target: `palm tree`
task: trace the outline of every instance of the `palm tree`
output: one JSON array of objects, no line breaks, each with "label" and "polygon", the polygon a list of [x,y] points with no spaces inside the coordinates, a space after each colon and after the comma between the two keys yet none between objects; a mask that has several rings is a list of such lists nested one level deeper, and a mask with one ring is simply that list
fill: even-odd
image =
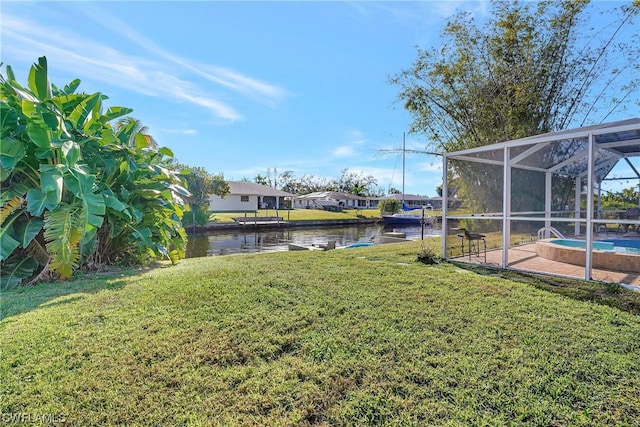
[{"label": "palm tree", "polygon": [[149,133],[149,129],[147,125],[143,125],[141,121],[131,116],[127,116],[118,120],[116,124],[116,131],[120,131],[124,129],[129,130],[129,138],[128,145],[131,147],[136,147],[135,135],[139,134],[141,135],[147,140],[147,147],[157,149],[158,145],[157,141]]},{"label": "palm tree", "polygon": [[635,204],[638,200],[638,195],[633,187],[629,187],[622,190],[622,194],[624,203],[627,204]]}]

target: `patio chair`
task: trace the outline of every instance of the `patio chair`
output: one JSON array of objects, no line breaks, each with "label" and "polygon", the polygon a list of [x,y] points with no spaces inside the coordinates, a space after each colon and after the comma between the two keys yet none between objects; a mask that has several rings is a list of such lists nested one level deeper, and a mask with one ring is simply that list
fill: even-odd
[{"label": "patio chair", "polygon": [[485,235],[477,233],[472,233],[464,228],[457,228],[457,231],[463,232],[457,235],[461,240],[462,257],[464,257],[465,253],[464,248],[464,241],[467,240],[468,242],[468,252],[470,262],[471,260],[471,256],[473,252],[479,259],[481,250],[480,246],[480,242],[482,242],[482,249],[484,256],[484,263],[486,263],[486,244]]},{"label": "patio chair", "polygon": [[[633,208],[629,208],[626,212],[621,215],[621,218],[635,220],[640,219],[640,207],[635,207]],[[623,235],[631,231],[630,228],[637,232],[639,231],[637,226],[630,224],[619,224],[618,229],[622,231]]]}]

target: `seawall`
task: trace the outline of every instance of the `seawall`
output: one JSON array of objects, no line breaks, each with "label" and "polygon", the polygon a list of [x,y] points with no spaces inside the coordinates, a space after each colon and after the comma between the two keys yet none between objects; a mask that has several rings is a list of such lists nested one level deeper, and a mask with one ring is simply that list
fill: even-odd
[{"label": "seawall", "polygon": [[[203,226],[196,226],[195,233],[223,230],[243,230],[266,229],[291,228],[314,227],[329,227],[352,226],[374,224],[382,222],[380,218],[358,218],[356,219],[336,219],[314,220],[300,220],[260,222],[256,223],[249,221],[243,224],[235,222],[211,222]],[[188,233],[192,233],[194,229],[191,225],[184,228]]]}]

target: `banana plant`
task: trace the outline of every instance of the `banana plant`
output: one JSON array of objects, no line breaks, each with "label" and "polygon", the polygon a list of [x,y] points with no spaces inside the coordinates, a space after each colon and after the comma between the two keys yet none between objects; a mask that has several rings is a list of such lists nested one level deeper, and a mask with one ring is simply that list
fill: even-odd
[{"label": "banana plant", "polygon": [[[110,107],[103,113],[103,101],[108,98],[100,93],[75,93],[81,81],[75,80],[61,89],[49,82],[46,57],[41,57],[30,69],[26,88],[17,82],[11,67],[6,66],[6,77],[0,74],[0,181],[2,190],[0,194],[0,287],[12,286],[51,270],[61,278],[67,278],[95,254],[109,253],[107,262],[118,259],[118,251],[128,251],[151,258],[164,256],[175,262],[184,255],[185,235],[180,222],[183,210],[181,197],[188,194],[179,176],[164,166],[172,156],[169,149],[150,147],[148,136],[138,134],[133,126],[117,128],[111,123],[133,112],[129,107]],[[132,146],[128,143],[133,140],[140,142]]]}]

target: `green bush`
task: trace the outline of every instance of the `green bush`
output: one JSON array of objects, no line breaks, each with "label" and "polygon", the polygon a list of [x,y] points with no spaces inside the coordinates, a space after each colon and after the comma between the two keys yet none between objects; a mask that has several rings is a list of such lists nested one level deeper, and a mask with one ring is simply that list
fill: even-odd
[{"label": "green bush", "polygon": [[401,211],[402,207],[402,203],[400,201],[392,199],[386,199],[388,200],[383,200],[379,202],[378,208],[381,214],[393,214]]},{"label": "green bush", "polygon": [[207,206],[202,206],[196,209],[192,208],[191,207],[191,211],[183,216],[183,225],[186,227],[193,226],[195,221],[195,226],[202,226],[207,224],[210,220],[210,213]]},{"label": "green bush", "polygon": [[6,66],[6,77],[0,74],[1,101],[0,192],[0,262],[1,284],[4,288],[35,279],[50,271],[59,278],[68,278],[80,267],[95,267],[132,256],[140,262],[161,257],[177,262],[184,254],[186,235],[180,222],[184,209],[181,197],[189,195],[179,175],[168,166],[173,153],[167,148],[155,148],[150,137],[137,131],[134,120],[122,126],[112,126],[111,122],[130,113],[132,109],[112,106],[103,112],[103,101],[108,98],[100,93],[88,94],[75,92],[81,82],[77,79],[62,88],[49,83],[46,58],[42,57],[30,69],[27,88],[19,85],[10,66]]}]

